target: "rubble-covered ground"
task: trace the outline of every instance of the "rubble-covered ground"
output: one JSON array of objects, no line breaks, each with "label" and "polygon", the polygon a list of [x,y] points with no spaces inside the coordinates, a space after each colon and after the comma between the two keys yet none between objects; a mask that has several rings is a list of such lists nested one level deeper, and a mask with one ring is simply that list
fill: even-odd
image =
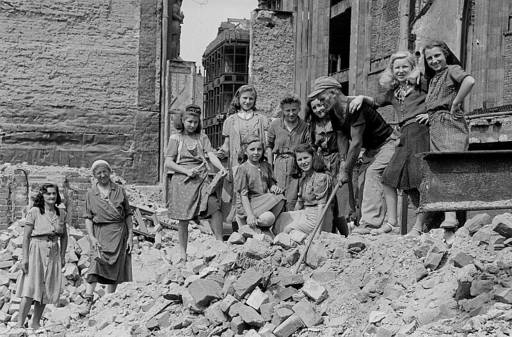
[{"label": "rubble-covered ground", "polygon": [[[48,306],[45,312],[44,329],[27,333],[40,336],[264,336],[417,336],[512,336],[512,214],[505,213],[492,218],[485,214],[479,214],[469,220],[448,245],[442,230],[436,229],[417,238],[386,234],[378,237],[353,235],[346,238],[335,234],[323,233],[315,239],[304,264],[296,274],[295,267],[306,238],[299,232],[278,235],[275,239],[244,226],[224,243],[214,240],[206,221],[190,226],[189,261],[185,264],[178,262],[176,231],[163,228],[159,234],[161,242],[151,243],[139,237],[132,257],[134,282],[120,285],[115,294],[105,294],[103,288],[98,288],[94,305],[89,315],[81,316],[85,286],[81,276],[86,272],[88,264],[88,244],[81,231],[71,230],[65,272],[66,282],[58,307]],[[14,294],[21,248],[21,229],[16,222],[0,238],[0,336],[21,336],[15,328],[20,301]]]}]

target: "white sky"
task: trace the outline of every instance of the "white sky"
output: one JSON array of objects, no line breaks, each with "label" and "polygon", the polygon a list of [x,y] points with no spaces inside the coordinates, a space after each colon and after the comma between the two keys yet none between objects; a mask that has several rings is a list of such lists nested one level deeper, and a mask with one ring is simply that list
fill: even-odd
[{"label": "white sky", "polygon": [[216,37],[218,28],[221,22],[227,20],[227,18],[250,18],[251,11],[257,7],[258,0],[183,0],[182,10],[185,16],[181,34],[181,51],[180,55],[183,60],[196,62],[196,66],[202,66],[202,55],[208,44]]}]

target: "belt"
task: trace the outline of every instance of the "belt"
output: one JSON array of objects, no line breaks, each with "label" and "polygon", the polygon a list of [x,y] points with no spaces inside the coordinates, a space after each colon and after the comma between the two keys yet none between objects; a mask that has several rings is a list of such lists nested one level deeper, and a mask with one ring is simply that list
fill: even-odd
[{"label": "belt", "polygon": [[56,234],[48,234],[44,235],[36,235],[31,237],[31,238],[36,239],[48,241],[55,241],[60,238],[60,235]]}]

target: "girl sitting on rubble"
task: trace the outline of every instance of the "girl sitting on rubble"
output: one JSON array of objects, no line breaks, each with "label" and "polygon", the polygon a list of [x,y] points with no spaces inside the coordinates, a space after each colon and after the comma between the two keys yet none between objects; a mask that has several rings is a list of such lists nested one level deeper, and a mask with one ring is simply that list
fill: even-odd
[{"label": "girl sitting on rubble", "polygon": [[[471,91],[476,80],[462,69],[460,62],[445,43],[441,41],[433,41],[425,46],[423,50],[425,69],[425,76],[429,82],[429,88],[425,101],[430,127],[430,151],[435,152],[464,151],[468,150],[469,142],[469,129],[464,115],[463,104],[465,98]],[[459,226],[455,212],[445,212],[445,220],[441,223],[441,227],[451,232]]]},{"label": "girl sitting on rubble", "polygon": [[34,301],[34,310],[30,327],[34,329],[40,328],[40,321],[46,304],[57,304],[61,293],[62,275],[62,268],[65,263],[65,254],[67,247],[66,211],[60,207],[61,199],[57,185],[50,183],[42,184],[32,207],[23,221],[24,229],[23,244],[22,248],[23,254],[21,267],[23,274],[18,280],[17,288],[17,295],[22,298],[20,306],[20,315],[18,319],[18,327],[23,328],[32,303]]},{"label": "girl sitting on rubble", "polygon": [[[420,200],[419,187],[422,179],[421,166],[421,159],[416,154],[429,151],[429,143],[428,116],[425,109],[425,99],[427,92],[427,82],[417,67],[416,57],[407,51],[399,51],[391,55],[389,65],[380,77],[379,84],[386,90],[375,97],[357,96],[350,102],[350,110],[354,111],[360,108],[363,101],[377,108],[392,105],[395,111],[396,120],[400,129],[400,141],[396,148],[395,152],[382,176],[383,187],[386,191],[385,196],[388,200],[386,204],[393,205],[387,209],[387,224],[397,226],[397,189],[403,190],[410,198],[413,205],[418,209]],[[412,235],[417,235],[423,233],[424,213],[418,213],[415,224],[410,233]]]},{"label": "girl sitting on rubble", "polygon": [[188,227],[189,221],[194,219],[201,215],[211,216],[211,226],[216,238],[222,240],[222,219],[218,199],[208,192],[208,186],[210,182],[208,175],[209,162],[224,174],[225,170],[215,153],[207,136],[201,132],[200,110],[199,106],[188,106],[175,122],[175,127],[179,132],[170,136],[166,156],[165,167],[175,173],[171,176],[168,198],[169,202],[169,217],[180,221],[178,230],[181,258],[182,262],[187,260],[186,253],[188,241]]},{"label": "girl sitting on rubble", "polygon": [[[299,144],[294,151],[297,165],[300,170],[300,177],[298,198],[294,211],[286,212],[282,213],[277,220],[274,229],[274,234],[283,231],[287,234],[293,230],[298,230],[306,234],[310,233],[314,230],[320,215],[329,197],[331,189],[331,178],[322,159],[310,144]],[[323,223],[328,224],[332,219],[332,212],[329,210],[324,219]]]},{"label": "girl sitting on rubble", "polygon": [[222,134],[224,137],[224,142],[218,153],[219,159],[227,158],[227,166],[230,174],[224,179],[223,187],[222,200],[228,223],[234,220],[236,200],[234,200],[235,194],[233,190],[233,179],[239,164],[238,157],[242,148],[242,140],[251,137],[256,137],[262,144],[266,144],[266,132],[269,122],[266,116],[259,113],[256,107],[257,95],[255,88],[251,85],[242,85],[236,92],[233,98],[227,113],[228,116],[223,125]]},{"label": "girl sitting on rubble", "polygon": [[238,168],[235,177],[234,184],[234,188],[236,195],[236,212],[237,222],[243,225],[245,223],[250,226],[255,226],[268,228],[272,226],[284,205],[283,189],[279,187],[273,177],[273,173],[270,164],[264,160],[263,152],[264,150],[264,144],[259,137],[251,136],[243,140],[242,147],[243,152],[242,159],[243,163]]}]

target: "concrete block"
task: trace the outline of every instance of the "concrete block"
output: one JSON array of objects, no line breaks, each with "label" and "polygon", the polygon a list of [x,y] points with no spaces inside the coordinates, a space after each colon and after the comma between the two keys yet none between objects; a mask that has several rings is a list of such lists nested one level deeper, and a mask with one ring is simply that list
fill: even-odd
[{"label": "concrete block", "polygon": [[255,287],[259,285],[263,278],[263,274],[256,270],[251,268],[244,272],[233,284],[233,289],[234,287],[236,297],[240,299],[244,297],[255,289]]},{"label": "concrete block", "polygon": [[200,279],[193,282],[189,285],[187,289],[194,299],[196,305],[203,307],[205,307],[209,305],[211,301],[216,300],[221,298],[222,289],[217,282],[210,280],[204,279]]},{"label": "concrete block", "polygon": [[307,327],[312,327],[321,324],[323,320],[321,316],[316,312],[314,307],[310,302],[306,300],[302,300],[294,305],[292,309],[300,318]]},{"label": "concrete block", "polygon": [[302,292],[316,303],[320,303],[328,297],[328,293],[326,289],[321,285],[315,281],[311,279],[307,280],[306,280],[302,289]]},{"label": "concrete block", "polygon": [[288,337],[304,326],[303,322],[302,321],[298,316],[294,314],[287,319],[283,322],[274,330],[274,334],[278,337]]},{"label": "concrete block", "polygon": [[269,300],[269,296],[263,292],[261,290],[259,287],[256,287],[249,296],[247,300],[246,299],[246,304],[256,310],[259,310],[262,304],[267,303]]}]

